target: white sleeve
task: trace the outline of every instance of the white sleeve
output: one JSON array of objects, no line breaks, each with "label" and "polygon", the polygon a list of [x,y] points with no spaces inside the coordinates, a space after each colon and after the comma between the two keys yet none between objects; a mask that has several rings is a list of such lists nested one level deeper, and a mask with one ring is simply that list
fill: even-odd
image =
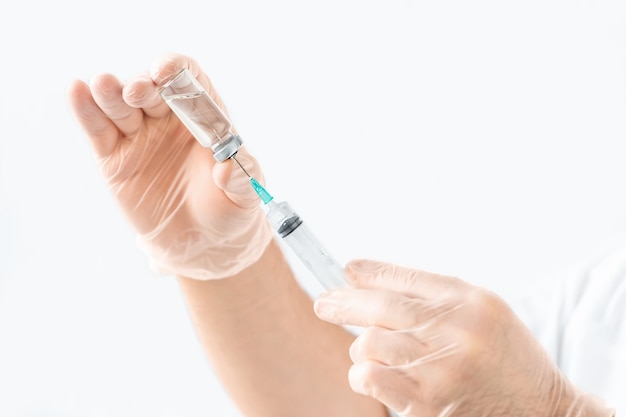
[{"label": "white sleeve", "polygon": [[617,415],[626,415],[626,398],[623,394],[626,386],[626,246],[614,250],[604,256],[592,260],[577,269],[561,276],[546,290],[536,290],[516,303],[512,303],[513,308],[543,345],[567,377],[579,388],[603,398],[607,404],[617,410]]}]

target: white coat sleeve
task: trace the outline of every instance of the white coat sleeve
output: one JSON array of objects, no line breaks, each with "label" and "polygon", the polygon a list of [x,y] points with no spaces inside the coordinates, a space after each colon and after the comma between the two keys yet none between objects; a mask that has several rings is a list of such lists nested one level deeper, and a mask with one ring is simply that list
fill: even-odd
[{"label": "white coat sleeve", "polygon": [[518,303],[512,302],[513,308],[543,345],[567,377],[582,390],[596,395],[617,411],[617,416],[626,415],[626,342],[626,245],[589,262],[585,265],[560,277],[546,289],[536,289]]}]

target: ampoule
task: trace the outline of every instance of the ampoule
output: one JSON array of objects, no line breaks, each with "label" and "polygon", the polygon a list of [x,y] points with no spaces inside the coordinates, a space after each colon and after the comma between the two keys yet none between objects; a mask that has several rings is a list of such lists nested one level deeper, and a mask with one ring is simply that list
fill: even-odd
[{"label": "ampoule", "polygon": [[159,93],[172,110],[190,132],[203,147],[211,149],[216,160],[222,162],[236,154],[242,143],[241,138],[232,132],[232,125],[229,119],[188,69],[185,68],[160,88]]}]

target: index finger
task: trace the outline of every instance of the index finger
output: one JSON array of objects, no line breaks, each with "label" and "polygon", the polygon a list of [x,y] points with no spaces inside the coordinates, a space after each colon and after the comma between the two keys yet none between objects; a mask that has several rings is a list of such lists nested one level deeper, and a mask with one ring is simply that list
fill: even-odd
[{"label": "index finger", "polygon": [[150,75],[155,84],[160,86],[176,75],[182,70],[186,68],[204,85],[204,80],[200,80],[200,77],[205,75],[196,60],[188,56],[174,53],[160,55],[153,62],[150,68]]},{"label": "index finger", "polygon": [[388,263],[365,259],[350,261],[345,268],[347,278],[354,287],[361,288],[378,289],[394,291],[412,297],[427,299],[456,297],[461,295],[471,286],[460,279],[448,276]]},{"label": "index finger", "polygon": [[379,289],[347,289],[335,290],[322,295],[315,300],[314,309],[319,318],[335,324],[363,327],[373,326],[395,330],[401,330],[415,327],[444,316],[457,308],[454,303],[450,303],[448,299],[434,300],[425,300],[408,297],[397,292]]}]

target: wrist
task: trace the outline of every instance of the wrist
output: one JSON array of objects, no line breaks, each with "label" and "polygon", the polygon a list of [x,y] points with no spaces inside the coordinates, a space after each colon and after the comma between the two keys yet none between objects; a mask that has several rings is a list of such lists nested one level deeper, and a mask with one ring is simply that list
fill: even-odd
[{"label": "wrist", "polygon": [[176,275],[201,280],[222,279],[236,275],[259,260],[273,237],[273,232],[261,209],[254,209],[250,215],[239,223],[230,228],[220,236],[216,236],[216,230],[212,227],[200,228],[196,226],[190,230],[182,230],[167,239],[159,237],[160,244],[154,244],[158,241],[152,236],[143,235],[138,237],[138,244],[148,256],[151,269],[161,275]]}]

